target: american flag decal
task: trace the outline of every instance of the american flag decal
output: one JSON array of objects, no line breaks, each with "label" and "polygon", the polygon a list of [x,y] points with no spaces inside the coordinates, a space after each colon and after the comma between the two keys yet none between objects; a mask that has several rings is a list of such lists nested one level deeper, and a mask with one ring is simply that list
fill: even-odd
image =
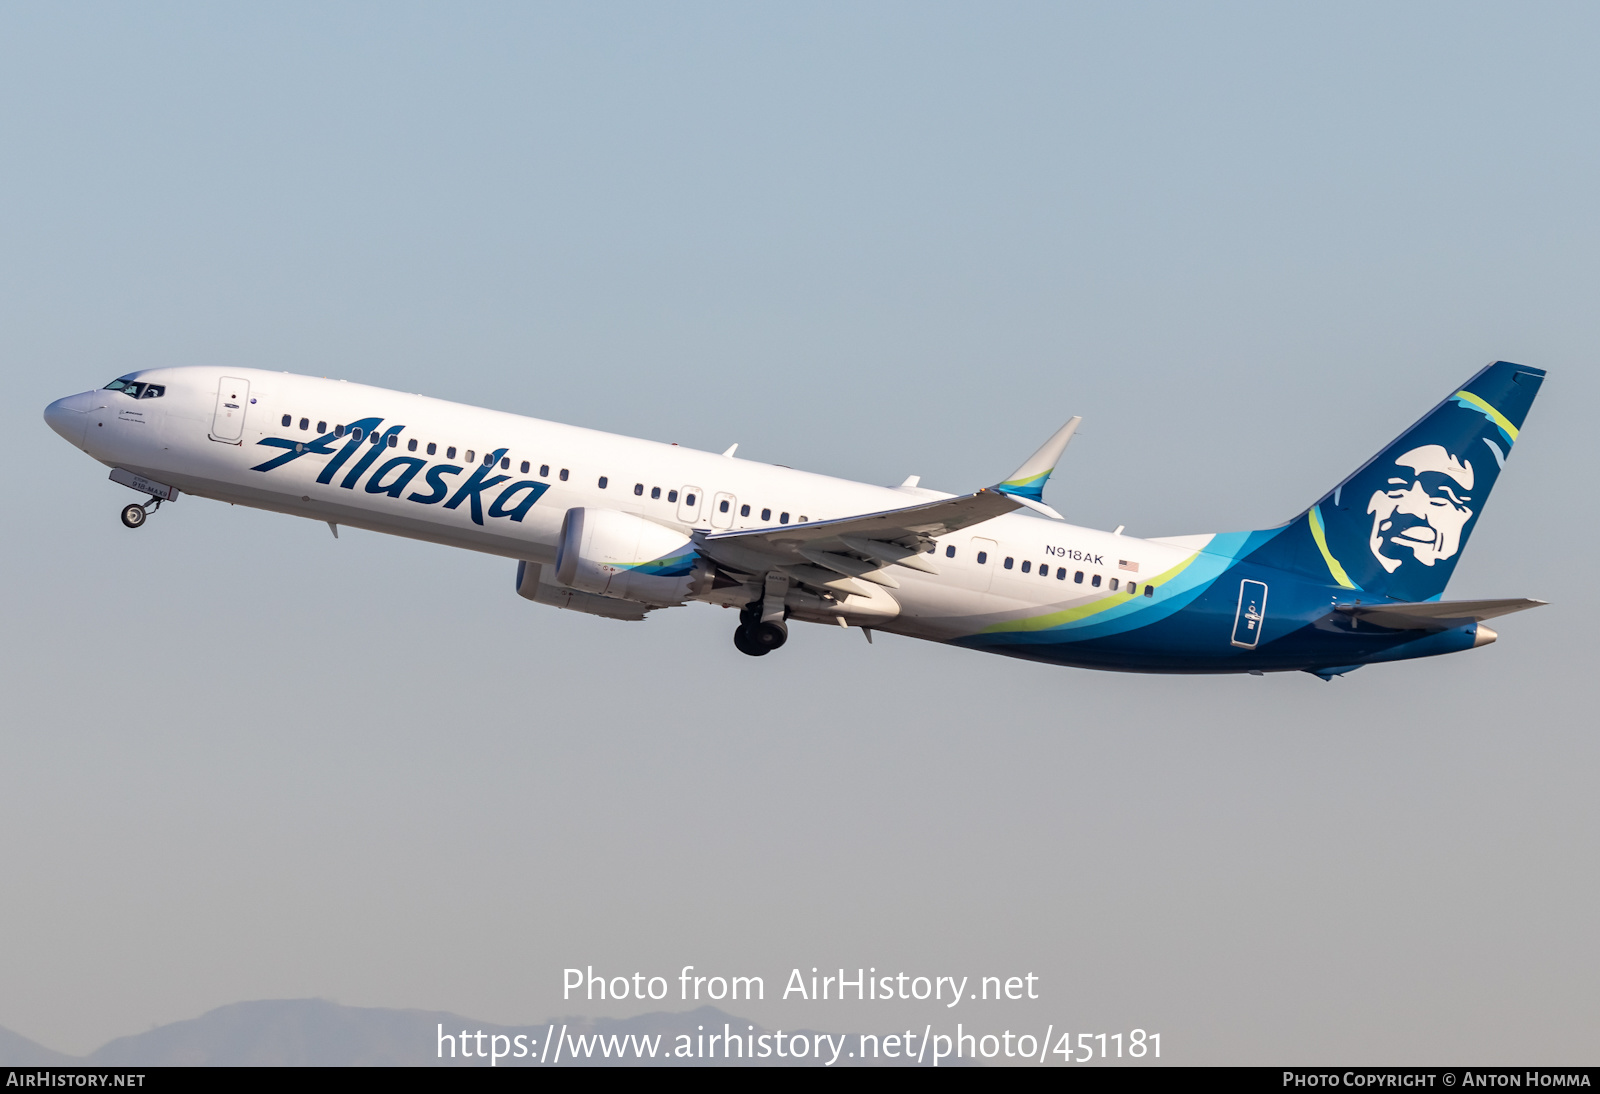
[{"label": "american flag decal", "polygon": [[1119,569],[1139,573],[1139,567],[1138,563],[1125,560],[1119,560]]}]

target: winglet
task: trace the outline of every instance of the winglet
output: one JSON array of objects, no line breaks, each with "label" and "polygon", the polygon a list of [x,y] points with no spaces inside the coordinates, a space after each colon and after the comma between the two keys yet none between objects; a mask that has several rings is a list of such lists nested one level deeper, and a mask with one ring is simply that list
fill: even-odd
[{"label": "winglet", "polygon": [[998,491],[1033,503],[1042,503],[1042,493],[1045,484],[1081,422],[1081,416],[1073,416],[1032,456],[1015,472],[1005,480],[994,487]]}]

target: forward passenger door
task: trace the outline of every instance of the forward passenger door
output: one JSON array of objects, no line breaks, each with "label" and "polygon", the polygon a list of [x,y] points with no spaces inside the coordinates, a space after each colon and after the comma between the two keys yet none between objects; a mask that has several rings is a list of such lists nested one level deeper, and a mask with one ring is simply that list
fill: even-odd
[{"label": "forward passenger door", "polygon": [[209,435],[211,440],[231,444],[240,444],[243,437],[246,413],[249,402],[250,384],[248,380],[225,376],[220,379],[212,426]]}]

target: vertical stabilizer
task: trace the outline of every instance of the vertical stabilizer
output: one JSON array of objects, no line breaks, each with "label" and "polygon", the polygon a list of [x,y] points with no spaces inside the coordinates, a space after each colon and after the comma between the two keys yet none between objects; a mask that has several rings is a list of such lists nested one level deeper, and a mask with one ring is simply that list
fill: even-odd
[{"label": "vertical stabilizer", "polygon": [[1317,577],[1341,588],[1408,601],[1436,600],[1444,589],[1514,445],[1546,373],[1502,360],[1483,369],[1384,449],[1288,525],[1255,558],[1260,563]]}]

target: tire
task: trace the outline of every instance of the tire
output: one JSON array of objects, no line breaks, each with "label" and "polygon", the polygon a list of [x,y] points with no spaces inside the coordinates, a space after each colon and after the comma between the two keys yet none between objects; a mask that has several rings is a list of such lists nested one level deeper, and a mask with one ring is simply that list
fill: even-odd
[{"label": "tire", "polygon": [[783,646],[787,639],[787,626],[781,622],[767,622],[759,624],[751,630],[754,643],[761,648],[763,652],[770,652]]},{"label": "tire", "polygon": [[130,504],[121,511],[121,521],[127,528],[134,529],[141,527],[147,518],[147,514],[143,507],[137,504]]},{"label": "tire", "polygon": [[750,656],[763,656],[769,651],[757,642],[752,628],[742,625],[736,629],[734,636],[734,644],[739,651]]}]

